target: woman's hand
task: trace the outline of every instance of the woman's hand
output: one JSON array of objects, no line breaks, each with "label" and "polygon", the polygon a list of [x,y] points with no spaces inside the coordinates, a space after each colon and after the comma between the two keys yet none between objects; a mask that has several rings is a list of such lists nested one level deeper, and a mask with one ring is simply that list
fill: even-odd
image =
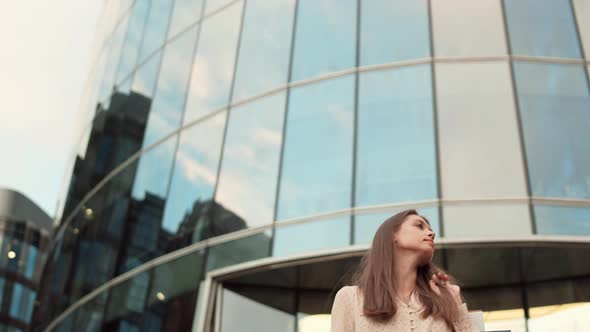
[{"label": "woman's hand", "polygon": [[440,287],[446,287],[452,295],[453,299],[457,305],[457,306],[462,305],[463,301],[460,294],[460,287],[456,285],[450,284],[448,275],[441,272],[432,275],[429,283],[432,290],[438,295],[442,294],[441,293]]}]

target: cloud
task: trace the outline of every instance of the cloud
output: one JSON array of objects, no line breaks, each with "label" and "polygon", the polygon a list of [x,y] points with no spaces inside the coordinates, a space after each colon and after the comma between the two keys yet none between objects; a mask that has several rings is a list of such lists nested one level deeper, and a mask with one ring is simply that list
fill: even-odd
[{"label": "cloud", "polygon": [[185,178],[194,183],[203,182],[209,185],[214,186],[216,179],[216,173],[217,169],[209,167],[210,166],[196,160],[191,156],[185,152],[179,151],[177,155],[177,161],[180,165],[183,174]]}]

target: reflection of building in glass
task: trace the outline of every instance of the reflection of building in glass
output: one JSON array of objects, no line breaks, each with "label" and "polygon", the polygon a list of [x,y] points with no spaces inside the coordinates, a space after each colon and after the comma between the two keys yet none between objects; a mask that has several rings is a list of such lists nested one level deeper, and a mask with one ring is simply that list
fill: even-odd
[{"label": "reflection of building in glass", "polygon": [[132,92],[130,94],[114,93],[112,97],[111,109],[105,111],[100,108],[94,119],[87,149],[84,158],[77,157],[73,172],[74,176],[71,182],[65,213],[70,213],[88,192],[93,188],[109,173],[123,162],[133,153],[139,150],[144,134],[151,101],[150,99],[138,93]]},{"label": "reflection of building in glass", "polygon": [[83,104],[95,115],[81,142],[65,208],[42,283],[41,306],[34,313],[34,325],[54,330],[181,330],[220,326],[223,332],[247,328],[267,332],[266,321],[290,331],[326,317],[334,294],[368,246],[379,223],[400,209],[419,208],[436,230],[439,248],[436,259],[461,281],[471,308],[485,310],[488,328],[539,331],[553,323],[587,325],[575,312],[588,313],[590,271],[583,260],[590,244],[590,111],[587,54],[590,50],[590,8],[581,0],[504,0],[458,1],[324,0],[186,0],[136,1],[126,6],[110,0],[102,27],[106,28]]},{"label": "reflection of building in glass", "polygon": [[25,331],[30,327],[33,310],[38,304],[37,294],[43,266],[47,255],[48,239],[53,227],[53,220],[35,204],[26,197],[15,191],[0,188],[0,330],[13,331]]}]

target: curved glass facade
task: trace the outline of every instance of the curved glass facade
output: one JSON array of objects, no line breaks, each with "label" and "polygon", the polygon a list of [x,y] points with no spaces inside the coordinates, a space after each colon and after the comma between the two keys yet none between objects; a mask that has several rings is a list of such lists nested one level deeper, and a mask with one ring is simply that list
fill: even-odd
[{"label": "curved glass facade", "polygon": [[202,281],[207,271],[267,257],[285,257],[368,244],[379,222],[400,209],[417,208],[428,217],[439,238],[478,242],[506,237],[579,236],[590,242],[590,96],[586,50],[590,48],[590,7],[583,1],[555,0],[407,1],[375,0],[137,0],[107,12],[103,26],[106,32],[82,104],[90,113],[91,123],[85,124],[64,208],[63,219],[46,266],[34,324],[51,327],[57,330],[159,331],[192,329]]}]

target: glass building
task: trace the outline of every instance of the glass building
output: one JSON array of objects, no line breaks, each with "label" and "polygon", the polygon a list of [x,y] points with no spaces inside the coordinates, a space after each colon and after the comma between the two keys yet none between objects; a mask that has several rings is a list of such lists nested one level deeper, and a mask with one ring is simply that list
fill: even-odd
[{"label": "glass building", "polygon": [[0,188],[0,331],[13,332],[19,332],[31,330],[31,320],[37,297],[42,270],[46,258],[50,235],[53,227],[53,220],[40,208],[28,198],[20,193],[9,189]]},{"label": "glass building", "polygon": [[570,331],[590,325],[590,97],[587,54],[590,50],[590,1],[583,0],[146,0],[108,1],[99,29],[97,54],[81,105],[86,118],[65,196],[62,217],[43,276],[40,299],[33,318],[35,327],[51,331],[321,331],[337,289],[346,283],[380,223],[397,211],[414,207],[429,219],[437,234],[435,260],[459,280],[470,307],[485,311],[486,328],[519,331],[548,331],[554,326]]}]

